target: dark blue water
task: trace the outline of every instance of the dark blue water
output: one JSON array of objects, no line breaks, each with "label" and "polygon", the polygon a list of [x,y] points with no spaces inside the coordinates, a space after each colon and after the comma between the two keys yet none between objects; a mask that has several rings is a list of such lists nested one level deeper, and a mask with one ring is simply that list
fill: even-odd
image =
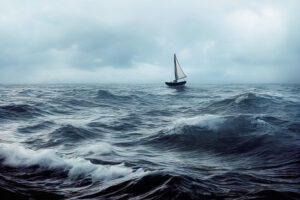
[{"label": "dark blue water", "polygon": [[190,85],[180,89],[174,89],[161,85],[0,85],[0,196],[9,199],[192,199],[300,199],[300,85]]}]

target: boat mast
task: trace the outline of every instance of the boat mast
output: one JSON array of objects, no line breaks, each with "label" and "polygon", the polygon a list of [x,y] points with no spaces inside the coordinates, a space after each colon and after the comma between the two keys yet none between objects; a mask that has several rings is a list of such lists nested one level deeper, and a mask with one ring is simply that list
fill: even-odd
[{"label": "boat mast", "polygon": [[177,57],[176,59],[176,54],[174,54],[174,68],[175,74],[175,78],[174,82],[177,82],[178,78],[176,65],[176,61]]}]

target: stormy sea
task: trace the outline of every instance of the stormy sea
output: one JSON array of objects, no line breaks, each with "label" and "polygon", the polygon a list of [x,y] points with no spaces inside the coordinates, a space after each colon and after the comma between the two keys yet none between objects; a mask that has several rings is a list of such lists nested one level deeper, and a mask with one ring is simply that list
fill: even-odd
[{"label": "stormy sea", "polygon": [[183,88],[171,88],[164,85],[160,85],[58,84],[46,84],[42,85],[0,85],[0,195],[2,199],[188,199],[300,199],[300,85],[287,84],[241,85],[204,85],[188,84]]}]

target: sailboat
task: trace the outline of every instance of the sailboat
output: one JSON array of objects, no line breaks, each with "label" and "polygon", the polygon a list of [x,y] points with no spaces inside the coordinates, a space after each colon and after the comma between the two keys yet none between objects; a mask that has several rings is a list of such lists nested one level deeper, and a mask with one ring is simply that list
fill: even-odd
[{"label": "sailboat", "polygon": [[174,54],[174,62],[175,76],[175,80],[171,82],[165,82],[166,85],[171,86],[184,86],[186,83],[185,79],[184,81],[177,81],[179,80],[187,77],[183,71],[177,59],[176,54]]}]

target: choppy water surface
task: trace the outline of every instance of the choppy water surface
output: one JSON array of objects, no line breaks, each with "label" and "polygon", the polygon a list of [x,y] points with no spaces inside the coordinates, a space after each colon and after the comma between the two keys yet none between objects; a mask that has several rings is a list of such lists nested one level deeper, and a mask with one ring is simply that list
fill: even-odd
[{"label": "choppy water surface", "polygon": [[1,85],[0,90],[0,195],[12,199],[188,199],[300,199],[300,85],[189,85],[182,89],[174,89],[158,85]]}]

